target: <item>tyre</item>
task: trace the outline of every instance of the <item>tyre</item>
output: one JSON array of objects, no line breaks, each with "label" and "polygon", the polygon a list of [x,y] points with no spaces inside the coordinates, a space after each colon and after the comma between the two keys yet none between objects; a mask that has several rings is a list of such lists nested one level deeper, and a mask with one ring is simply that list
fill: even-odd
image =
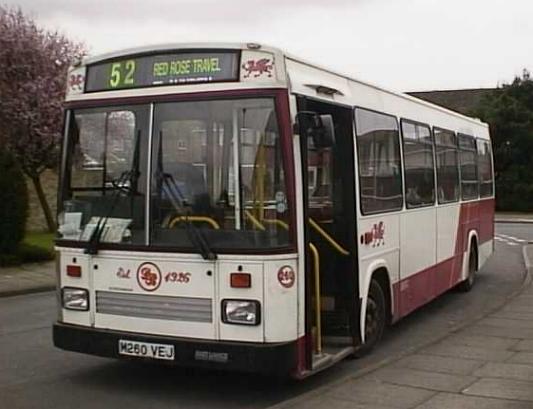
[{"label": "tyre", "polygon": [[367,301],[365,320],[365,341],[362,345],[358,346],[354,355],[356,357],[361,357],[371,352],[381,339],[385,329],[387,320],[386,303],[384,292],[377,280],[372,279],[369,290]]},{"label": "tyre", "polygon": [[478,261],[477,258],[477,249],[474,243],[472,243],[471,248],[469,255],[468,270],[468,275],[466,279],[458,284],[457,289],[461,292],[469,292],[473,288],[475,281],[477,270]]}]

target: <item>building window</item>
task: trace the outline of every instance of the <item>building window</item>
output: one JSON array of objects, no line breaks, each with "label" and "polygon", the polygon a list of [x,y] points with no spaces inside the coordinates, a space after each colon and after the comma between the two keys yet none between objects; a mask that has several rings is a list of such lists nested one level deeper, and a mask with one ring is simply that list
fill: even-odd
[{"label": "building window", "polygon": [[411,208],[429,206],[433,205],[435,201],[435,183],[433,146],[430,129],[428,126],[412,122],[406,120],[402,120],[401,125],[402,125],[403,147],[405,175],[405,193],[406,207]]},{"label": "building window", "polygon": [[369,214],[392,211],[401,209],[403,205],[401,166],[398,123],[395,117],[357,108],[355,112],[356,120],[358,160],[360,184],[360,193],[361,209],[363,214]]},{"label": "building window", "polygon": [[454,132],[436,128],[434,128],[434,136],[436,152],[437,183],[438,201],[440,204],[444,203],[457,202],[459,199],[459,179],[458,156],[457,139]]},{"label": "building window", "polygon": [[462,200],[469,200],[478,198],[479,192],[479,187],[477,167],[477,149],[474,137],[466,135],[458,134],[459,149],[460,169]]}]

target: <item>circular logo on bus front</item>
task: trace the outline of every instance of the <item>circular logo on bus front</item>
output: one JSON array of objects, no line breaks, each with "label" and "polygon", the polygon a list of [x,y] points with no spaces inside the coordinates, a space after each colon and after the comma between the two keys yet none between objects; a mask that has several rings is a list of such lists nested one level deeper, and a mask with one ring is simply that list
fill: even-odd
[{"label": "circular logo on bus front", "polygon": [[278,280],[281,285],[286,288],[290,288],[294,285],[295,279],[296,278],[294,270],[289,266],[282,266],[278,271],[278,275],[277,273]]},{"label": "circular logo on bus front", "polygon": [[160,285],[162,281],[162,276],[161,272],[157,266],[153,263],[145,262],[140,265],[137,271],[137,280],[140,287],[146,291],[155,291]]}]

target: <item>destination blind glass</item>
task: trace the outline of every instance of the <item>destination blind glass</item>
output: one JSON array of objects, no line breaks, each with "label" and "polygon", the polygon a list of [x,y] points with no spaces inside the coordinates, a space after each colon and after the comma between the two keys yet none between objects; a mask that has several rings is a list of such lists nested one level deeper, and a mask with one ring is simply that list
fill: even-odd
[{"label": "destination blind glass", "polygon": [[89,92],[153,86],[186,84],[191,83],[214,82],[234,81],[238,80],[238,64],[239,56],[238,52],[197,52],[193,53],[174,53],[157,55],[124,57],[103,63],[97,63],[88,67],[85,91]]}]

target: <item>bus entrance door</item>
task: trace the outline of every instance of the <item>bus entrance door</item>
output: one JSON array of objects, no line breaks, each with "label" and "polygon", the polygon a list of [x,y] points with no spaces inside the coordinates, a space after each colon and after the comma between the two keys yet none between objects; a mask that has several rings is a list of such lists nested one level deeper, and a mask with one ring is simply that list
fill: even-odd
[{"label": "bus entrance door", "polygon": [[[312,369],[317,370],[341,359],[352,352],[359,339],[359,306],[355,235],[355,193],[353,143],[353,125],[351,109],[301,98],[298,103],[301,140],[303,188],[306,244],[308,251],[306,259],[306,278],[307,282],[306,305],[306,320],[307,328],[313,340],[312,351]],[[328,122],[333,132],[332,138],[312,135],[312,127],[317,125],[321,118]]]}]

